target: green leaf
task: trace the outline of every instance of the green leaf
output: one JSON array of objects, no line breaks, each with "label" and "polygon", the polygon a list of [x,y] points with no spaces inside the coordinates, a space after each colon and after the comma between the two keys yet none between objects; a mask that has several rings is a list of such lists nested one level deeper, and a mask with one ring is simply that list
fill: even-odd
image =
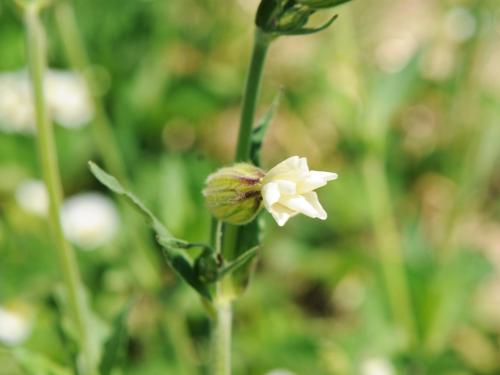
[{"label": "green leaf", "polygon": [[106,341],[104,346],[103,357],[100,364],[100,371],[101,375],[110,375],[113,369],[121,359],[124,353],[124,348],[127,336],[127,328],[126,323],[130,312],[136,301],[137,300],[133,299],[128,302],[120,313],[116,317],[113,322],[111,335]]},{"label": "green leaf", "polygon": [[227,275],[238,270],[242,267],[248,264],[258,253],[260,246],[255,246],[242,254],[236,259],[221,269],[218,276],[220,279]]},{"label": "green leaf", "polygon": [[[252,249],[259,245],[259,221],[257,217],[255,220],[248,224],[243,226],[235,226],[227,225],[225,231],[225,235],[236,235],[236,242],[234,248],[224,248],[224,254],[231,253],[230,261],[235,261],[243,256],[250,249]],[[251,277],[252,271],[252,262],[245,262],[239,267],[231,272],[230,279],[231,277],[234,289],[238,294],[242,294],[245,290]]]},{"label": "green leaf", "polygon": [[27,375],[71,375],[72,373],[69,369],[62,367],[56,363],[44,356],[38,353],[30,351],[26,349],[20,348],[12,350],[13,358],[17,361],[18,365],[22,368]]},{"label": "green leaf", "polygon": [[281,100],[282,94],[282,89],[276,95],[271,105],[264,115],[259,121],[257,125],[253,129],[251,137],[251,142],[250,157],[253,164],[260,167],[260,154],[265,135],[270,124],[279,106]]},{"label": "green leaf", "polygon": [[127,190],[119,183],[117,179],[104,171],[93,162],[89,162],[90,170],[100,182],[114,192],[125,197],[128,202],[144,217],[155,232],[157,242],[161,245],[165,259],[172,269],[193,288],[204,297],[211,300],[211,295],[207,285],[200,280],[196,272],[190,259],[180,250],[188,248],[191,246],[188,242],[174,238],[165,227],[147,207],[133,194]]},{"label": "green leaf", "polygon": [[280,31],[280,34],[293,36],[291,35],[307,35],[316,33],[321,31],[329,27],[338,17],[338,15],[334,15],[331,19],[321,26],[317,28],[302,28],[297,30],[285,31]]}]

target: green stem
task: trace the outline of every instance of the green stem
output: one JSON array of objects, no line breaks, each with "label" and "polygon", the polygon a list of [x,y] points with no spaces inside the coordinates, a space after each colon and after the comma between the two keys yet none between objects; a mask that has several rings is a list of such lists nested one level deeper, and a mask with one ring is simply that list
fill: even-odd
[{"label": "green stem", "polygon": [[[95,117],[91,129],[100,154],[107,169],[127,187],[130,187],[130,183],[123,159],[112,129],[112,125],[104,106],[102,95],[79,30],[74,10],[70,0],[60,0],[55,7],[55,19],[65,52],[72,68],[81,74],[85,82],[95,110]],[[155,265],[155,260],[145,241],[137,231],[131,231],[129,239],[130,249],[138,249],[142,251],[132,251],[130,255],[130,263],[134,274],[142,285],[150,287],[159,285],[158,269]],[[138,227],[138,221],[136,217],[130,214],[130,209],[120,200],[120,205],[124,215],[126,227]]]},{"label": "green stem", "polygon": [[[248,161],[250,157],[251,139],[252,128],[254,124],[256,107],[259,95],[262,75],[268,48],[272,40],[271,36],[256,28],[250,66],[247,77],[243,101],[238,140],[235,159],[237,161]],[[223,242],[223,248],[224,258],[228,260],[234,259],[237,253],[236,248],[238,241],[239,231],[241,227],[227,224],[224,229]],[[230,288],[225,288],[229,292]]]},{"label": "green stem", "polygon": [[248,161],[250,157],[251,134],[254,123],[257,99],[258,100],[263,69],[267,52],[271,39],[269,35],[257,28],[255,34],[254,42],[250,66],[246,82],[242,111],[240,121],[240,126],[236,154],[236,161]]},{"label": "green stem", "polygon": [[[226,284],[222,281],[218,281],[215,286],[216,290],[216,296],[214,301],[215,315],[215,325],[212,338],[213,350],[213,375],[231,375],[231,340],[232,318],[231,294],[225,293]],[[216,256],[221,256],[222,249],[221,245],[223,225],[221,221],[217,221],[214,233],[214,241]]]},{"label": "green stem", "polygon": [[216,302],[215,306],[216,310],[216,317],[214,337],[213,336],[214,344],[214,375],[231,375],[231,340],[232,318],[232,313],[231,302],[228,300],[221,301]]},{"label": "green stem", "polygon": [[56,22],[65,52],[73,68],[80,72],[84,79],[91,97],[93,106],[95,110],[95,120],[92,129],[94,133],[94,137],[99,147],[99,151],[102,155],[105,165],[114,176],[128,186],[128,178],[123,160],[114,136],[109,118],[103,105],[98,82],[96,80],[78,29],[74,10],[69,0],[60,0],[55,7],[55,18]]},{"label": "green stem", "polygon": [[80,370],[81,375],[94,375],[98,372],[92,366],[93,361],[92,349],[88,335],[90,331],[88,326],[87,309],[82,291],[80,276],[74,251],[64,238],[60,217],[60,202],[63,194],[58,164],[52,123],[47,108],[44,96],[43,82],[46,66],[45,31],[39,19],[39,7],[35,1],[26,5],[24,18],[27,36],[27,48],[29,64],[29,70],[33,89],[37,131],[37,140],[39,156],[44,180],[49,198],[49,220],[60,265],[61,273],[65,286],[70,316],[76,328],[82,347],[83,359]]},{"label": "green stem", "polygon": [[[259,95],[262,75],[268,48],[272,38],[257,28],[255,34],[250,66],[246,80],[236,153],[235,157],[236,161],[246,161],[250,160],[251,137],[252,129],[254,124],[256,107]],[[236,296],[229,278],[217,283],[214,305],[216,312],[216,323],[214,335],[214,375],[229,375],[231,371],[231,321],[232,317],[231,302]],[[223,226],[218,222],[216,234],[216,251],[223,256],[225,260],[231,260],[235,258],[239,232],[240,227],[227,224]]]}]

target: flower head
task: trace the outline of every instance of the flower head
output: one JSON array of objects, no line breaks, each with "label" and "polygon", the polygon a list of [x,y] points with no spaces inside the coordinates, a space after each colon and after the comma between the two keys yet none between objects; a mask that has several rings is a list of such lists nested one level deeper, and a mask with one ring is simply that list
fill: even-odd
[{"label": "flower head", "polygon": [[261,197],[261,180],[264,175],[262,170],[253,165],[245,163],[239,163],[232,166],[221,168],[207,178],[203,192],[206,199],[207,205],[212,214],[218,219],[236,225],[243,225],[253,220],[261,209],[262,198]]},{"label": "flower head", "polygon": [[291,218],[301,213],[312,218],[318,218],[325,221],[327,214],[319,202],[318,197],[314,190],[326,185],[328,181],[334,180],[338,177],[336,173],[310,170],[307,163],[307,159],[296,156],[292,156],[279,164],[266,173],[262,180],[262,195],[264,206],[268,210],[279,225],[282,226]]}]

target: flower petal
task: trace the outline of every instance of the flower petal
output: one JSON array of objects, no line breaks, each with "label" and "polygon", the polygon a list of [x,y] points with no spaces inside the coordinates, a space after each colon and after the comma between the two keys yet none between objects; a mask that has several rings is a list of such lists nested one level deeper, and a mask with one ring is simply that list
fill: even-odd
[{"label": "flower petal", "polygon": [[322,206],[319,201],[317,193],[313,192],[308,193],[303,195],[304,197],[308,202],[310,204],[314,207],[317,213],[316,217],[322,220],[326,220],[327,216],[327,213]]},{"label": "flower petal", "polygon": [[269,210],[269,211],[279,226],[284,226],[287,221],[294,216],[295,216],[299,213],[293,211],[282,205],[278,203],[274,205]]},{"label": "flower petal", "polygon": [[294,211],[299,212],[303,214],[312,218],[318,217],[318,212],[314,206],[306,200],[304,196],[299,195],[297,196],[287,197],[283,197],[280,199],[280,203],[290,209]]},{"label": "flower petal", "polygon": [[300,166],[300,158],[297,156],[293,156],[281,162],[271,169],[267,173],[263,180],[264,183],[271,180],[275,177],[281,174],[288,173],[291,171],[298,170]]},{"label": "flower petal", "polygon": [[272,182],[277,184],[281,195],[295,195],[297,190],[296,188],[297,184],[293,181],[285,180],[276,180]]},{"label": "flower petal", "polygon": [[271,206],[279,201],[281,195],[278,184],[274,182],[270,182],[270,183],[265,184],[262,189],[262,195],[264,204],[268,210]]},{"label": "flower petal", "polygon": [[326,185],[328,181],[336,179],[338,177],[336,173],[325,172],[319,171],[310,171],[307,177],[302,181],[298,185],[298,193],[305,193],[310,192],[318,188]]}]

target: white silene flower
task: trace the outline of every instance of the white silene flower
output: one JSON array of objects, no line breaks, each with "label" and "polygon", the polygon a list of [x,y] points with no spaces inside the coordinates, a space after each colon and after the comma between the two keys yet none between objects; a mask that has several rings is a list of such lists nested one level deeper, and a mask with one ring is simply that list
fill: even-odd
[{"label": "white silene flower", "polygon": [[283,226],[289,219],[301,213],[312,218],[317,218],[323,220],[327,219],[327,214],[320,203],[317,194],[314,190],[326,185],[328,181],[337,179],[337,173],[309,170],[306,157],[292,156],[277,165],[265,174],[262,180],[262,195],[264,206],[271,214],[279,226]]},{"label": "white silene flower", "polygon": [[46,216],[48,211],[48,195],[44,183],[39,180],[29,179],[22,182],[16,189],[15,194],[16,200],[21,207],[25,210],[38,216]]},{"label": "white silene flower", "polygon": [[[51,69],[47,71],[44,77],[44,92],[50,114],[58,125],[69,128],[78,128],[87,125],[91,120],[94,114],[94,110],[91,101],[85,82],[79,74],[69,71]],[[11,72],[0,72],[0,130],[10,133],[19,133],[30,134],[35,132],[35,112],[33,106],[33,98],[29,75],[26,70]]]},{"label": "white silene flower", "polygon": [[327,214],[321,205],[314,190],[327,184],[327,182],[338,178],[336,173],[309,170],[307,159],[293,156],[278,164],[267,173],[255,166],[245,163],[239,163],[229,167],[222,168],[208,177],[203,192],[206,198],[207,205],[213,216],[222,221],[237,225],[243,225],[254,219],[263,205],[271,214],[278,224],[282,226],[291,218],[301,213],[312,218],[327,219]]},{"label": "white silene flower", "polygon": [[364,361],[361,367],[361,375],[395,375],[395,370],[393,366],[389,360],[384,358],[375,357],[377,358],[371,358]]},{"label": "white silene flower", "polygon": [[0,343],[7,345],[12,346],[20,344],[25,341],[29,334],[31,330],[31,324],[25,315],[19,313],[13,310],[7,309],[0,306]]},{"label": "white silene flower", "polygon": [[69,241],[85,250],[91,250],[101,246],[112,240],[119,227],[119,215],[116,207],[113,201],[102,194],[93,192],[89,192],[76,195],[65,200],[62,208],[61,219],[64,232]]}]

